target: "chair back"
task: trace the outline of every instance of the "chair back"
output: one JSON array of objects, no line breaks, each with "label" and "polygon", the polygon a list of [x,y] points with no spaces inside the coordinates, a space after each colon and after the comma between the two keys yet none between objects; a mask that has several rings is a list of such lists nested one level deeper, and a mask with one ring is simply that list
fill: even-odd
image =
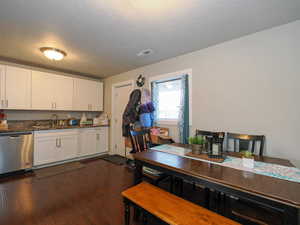
[{"label": "chair back", "polygon": [[207,137],[216,137],[223,138],[223,140],[225,136],[225,132],[216,132],[201,130],[197,129],[196,132],[196,136],[200,136],[199,135]]},{"label": "chair back", "polygon": [[241,134],[231,133],[227,133],[227,151],[229,148],[229,144],[230,140],[233,140],[233,148],[234,152],[239,152],[245,150],[249,151],[250,150],[254,155],[257,148],[258,143],[259,145],[258,153],[261,157],[263,155],[264,145],[265,140],[265,136],[263,135],[253,135]]},{"label": "chair back", "polygon": [[215,132],[202,130],[196,129],[195,135],[198,136],[203,136],[209,141],[207,142],[206,143],[205,149],[206,147],[206,149],[210,149],[211,147],[211,142],[208,140],[212,140],[212,138],[216,138],[221,139],[222,143],[224,143],[225,133],[226,132]]},{"label": "chair back", "polygon": [[151,145],[152,141],[151,140],[150,130],[149,129],[145,129],[140,131],[130,130],[130,138],[132,146],[132,153],[141,152],[149,149]]}]

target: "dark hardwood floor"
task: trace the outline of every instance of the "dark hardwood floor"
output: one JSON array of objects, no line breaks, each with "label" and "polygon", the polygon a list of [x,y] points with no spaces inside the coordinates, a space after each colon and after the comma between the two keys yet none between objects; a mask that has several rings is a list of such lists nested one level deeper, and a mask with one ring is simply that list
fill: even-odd
[{"label": "dark hardwood floor", "polygon": [[[120,225],[124,224],[123,216],[124,216],[123,200],[120,193],[127,188],[133,185],[133,171],[124,166],[119,166],[100,159],[87,160],[81,161],[86,166],[80,169],[40,179],[35,176],[34,172],[4,177],[0,177],[0,225]],[[162,223],[153,218],[149,218],[148,225],[159,225],[164,223]],[[169,183],[162,183],[163,188],[168,188]],[[139,222],[132,222],[132,225],[139,225]]]},{"label": "dark hardwood floor", "polygon": [[118,166],[102,160],[95,160],[93,161],[84,162],[86,166],[81,169],[41,179],[35,178],[34,173],[23,175],[19,175],[8,178],[0,178],[0,224],[3,225],[119,225],[123,224],[123,206],[120,192],[133,184],[133,173],[123,166]]}]

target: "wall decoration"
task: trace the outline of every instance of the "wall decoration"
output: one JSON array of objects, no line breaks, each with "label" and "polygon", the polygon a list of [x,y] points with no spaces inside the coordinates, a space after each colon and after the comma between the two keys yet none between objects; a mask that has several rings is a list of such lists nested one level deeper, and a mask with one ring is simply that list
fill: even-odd
[{"label": "wall decoration", "polygon": [[137,79],[136,82],[137,86],[139,87],[143,87],[145,83],[145,77],[141,74],[140,74]]}]

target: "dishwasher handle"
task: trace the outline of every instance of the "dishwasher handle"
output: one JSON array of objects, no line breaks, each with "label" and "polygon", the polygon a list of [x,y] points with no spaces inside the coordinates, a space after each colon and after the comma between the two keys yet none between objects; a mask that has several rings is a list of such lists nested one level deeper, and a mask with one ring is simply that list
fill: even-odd
[{"label": "dishwasher handle", "polygon": [[15,138],[19,137],[23,135],[32,135],[32,132],[8,132],[6,133],[0,133],[0,137],[10,137]]},{"label": "dishwasher handle", "polygon": [[21,137],[21,135],[12,135],[8,137],[10,138],[8,139],[12,139],[12,140],[16,139],[20,139]]}]

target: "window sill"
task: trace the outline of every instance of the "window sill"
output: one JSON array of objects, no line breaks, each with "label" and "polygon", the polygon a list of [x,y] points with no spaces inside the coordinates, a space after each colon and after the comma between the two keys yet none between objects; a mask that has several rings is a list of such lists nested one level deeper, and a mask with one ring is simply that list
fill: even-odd
[{"label": "window sill", "polygon": [[178,120],[158,120],[156,123],[160,125],[178,125]]}]

